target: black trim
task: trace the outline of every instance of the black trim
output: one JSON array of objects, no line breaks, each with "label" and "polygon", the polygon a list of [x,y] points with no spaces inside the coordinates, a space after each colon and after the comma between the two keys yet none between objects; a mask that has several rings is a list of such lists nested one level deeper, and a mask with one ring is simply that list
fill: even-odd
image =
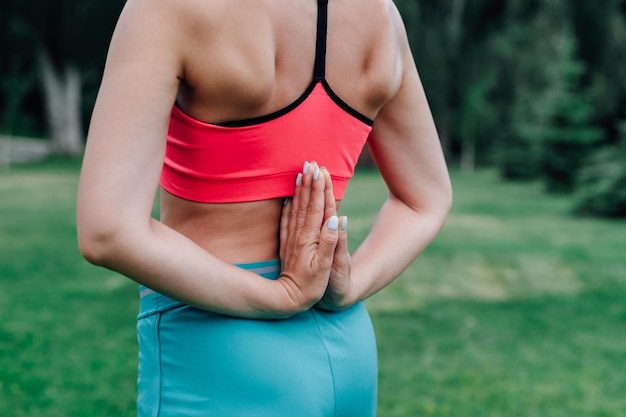
[{"label": "black trim", "polygon": [[341,108],[349,114],[367,125],[372,126],[373,124],[373,120],[364,115],[352,107],[340,98],[332,89],[328,82],[324,78],[321,82],[326,92],[333,101]]},{"label": "black trim", "polygon": [[[308,98],[314,89],[318,82],[321,82],[326,92],[335,104],[336,104],[350,115],[369,126],[373,126],[373,120],[369,118],[353,108],[339,97],[332,89],[325,78],[326,56],[327,24],[328,9],[327,11],[328,0],[318,0],[318,9],[315,62],[314,67],[314,78],[305,91],[295,101],[283,108],[266,115],[238,120],[218,123],[209,123],[217,126],[226,127],[245,127],[264,123],[280,117],[292,111]],[[185,113],[180,107],[177,102],[176,105],[183,113]]]},{"label": "black trim", "polygon": [[303,102],[304,102],[314,89],[317,81],[312,81],[303,94],[292,103],[283,108],[266,115],[250,118],[239,120],[217,123],[212,124],[223,127],[242,127],[265,123],[282,116],[290,112],[299,106]]}]

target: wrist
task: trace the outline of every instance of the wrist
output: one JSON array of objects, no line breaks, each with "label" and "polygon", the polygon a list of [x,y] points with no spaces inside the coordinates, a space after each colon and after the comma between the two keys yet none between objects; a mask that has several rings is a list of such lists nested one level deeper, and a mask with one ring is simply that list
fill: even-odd
[{"label": "wrist", "polygon": [[274,285],[273,292],[276,296],[274,299],[273,309],[278,316],[286,318],[305,311],[309,309],[319,301],[321,296],[307,293],[302,291],[293,279],[286,275],[281,275],[279,279],[269,282]]},{"label": "wrist", "polygon": [[361,301],[357,294],[353,279],[351,278],[340,292],[329,286],[324,296],[316,305],[317,308],[332,311],[340,311],[348,308]]}]

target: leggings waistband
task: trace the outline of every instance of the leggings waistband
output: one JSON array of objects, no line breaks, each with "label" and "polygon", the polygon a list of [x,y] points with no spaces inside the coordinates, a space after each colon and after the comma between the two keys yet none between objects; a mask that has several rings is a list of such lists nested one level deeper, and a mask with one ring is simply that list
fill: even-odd
[{"label": "leggings waistband", "polygon": [[[142,318],[155,313],[184,305],[183,303],[163,295],[145,286],[141,285],[139,288],[140,294],[140,310],[138,318]],[[279,278],[281,267],[280,259],[271,260],[252,263],[234,264],[238,267],[255,273],[265,278],[274,280]]]}]

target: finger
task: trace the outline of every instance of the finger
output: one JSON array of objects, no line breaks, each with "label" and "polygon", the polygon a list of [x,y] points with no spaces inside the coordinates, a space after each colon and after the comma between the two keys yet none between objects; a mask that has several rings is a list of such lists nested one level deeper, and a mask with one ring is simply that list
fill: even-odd
[{"label": "finger", "polygon": [[[294,236],[297,224],[298,212],[298,207],[300,206],[301,194],[304,173],[298,173],[295,180],[294,188],[294,192],[293,196],[289,205],[290,209],[289,213],[290,219],[288,227],[288,235],[292,237]],[[305,161],[303,167],[303,171],[308,171],[309,163]]]},{"label": "finger", "polygon": [[343,216],[339,218],[339,223],[338,238],[337,245],[335,251],[335,257],[342,260],[349,254],[348,245],[347,227],[348,223],[348,216]]},{"label": "finger", "polygon": [[311,238],[319,236],[320,230],[324,222],[325,196],[325,189],[326,183],[322,172],[314,161],[311,164],[311,182],[308,207],[307,214],[303,228],[303,232]]},{"label": "finger", "polygon": [[324,221],[328,220],[332,216],[337,215],[336,204],[332,184],[332,179],[330,174],[325,167],[321,167],[320,169],[324,176],[325,184],[325,202]]},{"label": "finger", "polygon": [[299,174],[296,180],[296,185],[292,210],[292,216],[294,220],[293,228],[295,232],[303,227],[306,220],[308,208],[310,203],[311,185],[313,181],[314,170],[313,163],[304,162],[303,167],[303,172]]},{"label": "finger", "polygon": [[320,233],[320,239],[317,251],[317,255],[316,259],[320,267],[324,269],[330,269],[331,265],[332,265],[334,253],[337,245],[338,237],[339,220],[337,216],[331,216],[326,222]]}]

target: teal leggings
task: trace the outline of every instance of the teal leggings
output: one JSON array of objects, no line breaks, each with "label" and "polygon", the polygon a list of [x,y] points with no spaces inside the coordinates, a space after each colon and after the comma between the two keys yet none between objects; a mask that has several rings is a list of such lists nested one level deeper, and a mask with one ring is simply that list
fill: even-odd
[{"label": "teal leggings", "polygon": [[[377,367],[376,343],[370,319],[364,304],[360,303],[344,311],[334,312],[312,309],[283,320],[252,320],[235,318],[195,309],[142,287],[140,312],[137,325],[139,346],[138,417],[371,417],[376,415]],[[276,279],[280,272],[280,261],[268,261],[260,263],[237,265],[271,279]]]}]

